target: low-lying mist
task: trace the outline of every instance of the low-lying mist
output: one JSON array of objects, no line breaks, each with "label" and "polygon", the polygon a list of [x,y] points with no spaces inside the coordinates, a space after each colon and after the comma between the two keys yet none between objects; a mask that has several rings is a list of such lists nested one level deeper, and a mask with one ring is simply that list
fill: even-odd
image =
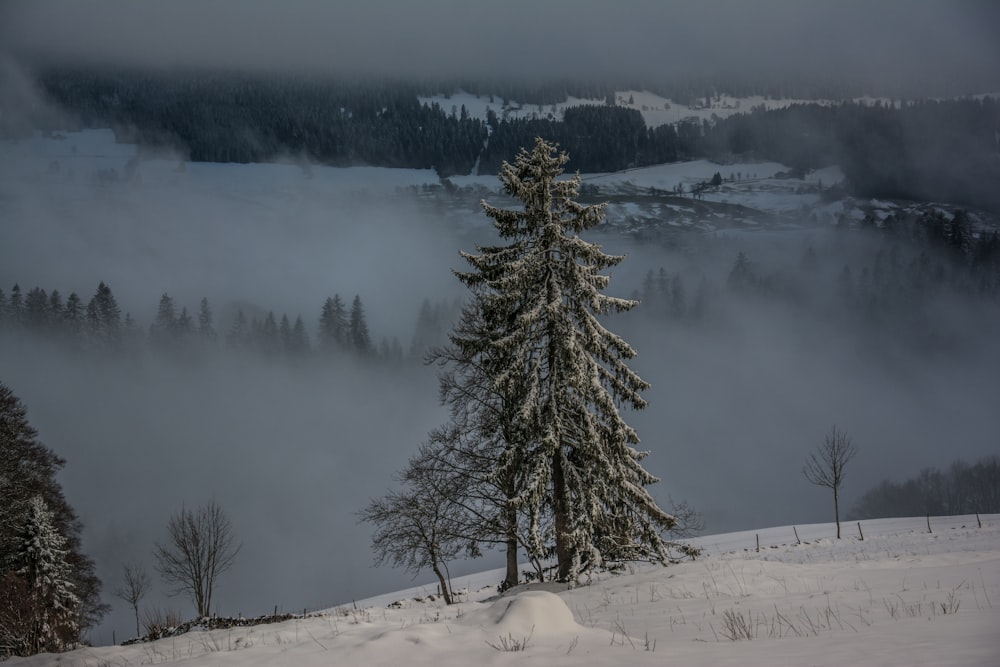
[{"label": "low-lying mist", "polygon": [[[596,233],[605,250],[629,255],[613,275],[609,293],[643,298],[637,309],[607,321],[639,351],[632,365],[651,384],[648,409],[626,415],[651,453],[644,465],[662,480],[653,490],[662,504],[685,499],[702,512],[711,531],[831,520],[832,494],[807,483],[800,472],[804,459],[835,423],[853,437],[860,453],[848,470],[841,510],[879,480],[997,452],[1000,312],[995,298],[967,293],[956,280],[929,284],[922,298],[909,288],[873,300],[876,264],[886,285],[919,265],[921,249],[880,235],[816,229],[709,237],[691,230],[672,250],[624,236]],[[446,413],[438,404],[434,369],[417,364],[381,365],[346,357],[303,364],[227,353],[225,346],[191,364],[150,353],[117,358],[82,352],[45,338],[8,332],[0,340],[0,379],[22,399],[42,441],[68,460],[60,482],[84,524],[84,550],[95,560],[113,611],[92,639],[101,644],[130,634],[130,609],[111,598],[124,560],[142,560],[152,570],[152,548],[177,510],[215,500],[227,511],[244,549],[217,589],[219,613],[251,615],[329,606],[407,585],[407,574],[371,568],[368,527],[357,525],[355,511],[393,485],[393,475]],[[163,292],[194,314],[203,295],[214,305],[220,336],[228,331],[237,304],[303,317],[313,341],[324,298],[362,296],[374,339],[393,336],[407,349],[421,304],[462,297],[450,269],[463,267],[457,250],[493,240],[485,216],[451,205],[446,193],[429,191],[427,174],[360,169],[336,170],[298,165],[182,165],[170,159],[140,161],[137,178],[124,178],[129,149],[71,138],[51,155],[0,161],[0,288],[76,290],[85,303],[100,280],[112,287],[121,307],[147,332]],[[189,611],[187,602],[158,586],[145,604]],[[749,262],[746,281],[729,278],[741,250]],[[944,258],[931,252],[927,260],[955,277]]]}]

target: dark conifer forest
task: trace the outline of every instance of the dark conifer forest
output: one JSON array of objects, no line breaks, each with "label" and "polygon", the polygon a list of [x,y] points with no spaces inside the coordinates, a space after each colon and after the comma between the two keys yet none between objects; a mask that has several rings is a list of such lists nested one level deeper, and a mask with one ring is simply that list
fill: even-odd
[{"label": "dark conifer forest", "polygon": [[[440,83],[368,82],[239,74],[173,73],[62,69],[45,71],[39,80],[50,99],[73,114],[82,127],[114,127],[118,141],[176,150],[195,162],[264,162],[291,157],[337,166],[359,165],[435,169],[441,177],[472,173],[491,174],[537,136],[557,143],[572,156],[567,169],[588,173],[608,172],[686,159],[774,160],[803,172],[835,163],[843,168],[850,191],[858,196],[939,201],[1000,211],[1000,162],[996,158],[1000,128],[1000,101],[990,97],[888,102],[817,102],[770,110],[755,108],[724,118],[647,128],[638,110],[616,106],[608,85],[579,83],[542,86],[507,86],[510,102],[537,106],[531,117],[489,117],[485,123],[461,109],[445,109],[419,100],[449,89]],[[564,101],[569,93],[605,102],[572,107],[558,115],[545,105]],[[679,85],[670,89],[683,99],[692,97],[689,87]],[[498,104],[507,104],[508,97],[489,92]]]}]

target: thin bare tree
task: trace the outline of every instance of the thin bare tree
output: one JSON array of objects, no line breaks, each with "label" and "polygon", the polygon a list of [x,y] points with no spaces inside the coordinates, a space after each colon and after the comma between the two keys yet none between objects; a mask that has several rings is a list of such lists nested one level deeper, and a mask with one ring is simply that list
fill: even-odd
[{"label": "thin bare tree", "polygon": [[841,538],[841,531],[839,513],[839,492],[843,482],[846,465],[853,459],[857,452],[852,440],[844,431],[839,429],[834,425],[829,434],[825,436],[824,441],[808,458],[802,469],[803,474],[810,483],[823,487],[832,489],[834,497],[837,538]]},{"label": "thin bare tree", "polygon": [[120,585],[112,592],[115,596],[129,604],[134,611],[136,624],[136,637],[141,636],[139,605],[140,600],[147,594],[151,586],[151,581],[142,562],[127,562],[122,564],[122,577]]},{"label": "thin bare tree", "polygon": [[218,504],[213,501],[195,510],[182,509],[179,513],[170,518],[167,526],[168,540],[166,544],[156,543],[154,553],[157,562],[155,567],[167,584],[173,585],[173,594],[186,593],[194,603],[198,617],[207,617],[210,613],[213,592],[218,576],[230,568],[242,546],[235,543],[229,518]]},{"label": "thin bare tree", "polygon": [[370,500],[369,504],[358,513],[360,520],[375,526],[372,542],[376,565],[386,562],[417,574],[421,569],[430,568],[437,577],[442,595],[446,604],[454,603],[446,564],[460,555],[470,543],[462,535],[462,529],[466,524],[462,507],[454,501],[456,493],[452,488],[442,492],[442,486],[431,479],[438,472],[428,468],[421,472],[413,472],[405,479],[406,489]]}]

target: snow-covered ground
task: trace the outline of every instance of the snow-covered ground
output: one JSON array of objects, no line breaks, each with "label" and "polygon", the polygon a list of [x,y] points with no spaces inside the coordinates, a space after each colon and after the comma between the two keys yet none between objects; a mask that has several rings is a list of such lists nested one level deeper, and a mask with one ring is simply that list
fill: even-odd
[{"label": "snow-covered ground", "polygon": [[930,518],[931,533],[924,518],[863,521],[864,541],[854,523],[844,524],[844,537],[837,541],[833,524],[792,526],[701,537],[691,541],[705,549],[703,557],[669,566],[638,565],[621,574],[601,574],[573,590],[550,585],[523,586],[497,599],[493,586],[500,576],[496,570],[455,580],[464,601],[446,607],[429,585],[335,607],[313,617],[248,628],[195,632],[146,644],[82,649],[65,654],[10,660],[9,665],[59,665],[77,667],[178,664],[214,667],[225,665],[474,665],[529,664],[562,665],[678,664],[683,665],[830,665],[971,666],[996,667],[1000,656],[1000,515],[987,515],[979,528],[976,516]]}]

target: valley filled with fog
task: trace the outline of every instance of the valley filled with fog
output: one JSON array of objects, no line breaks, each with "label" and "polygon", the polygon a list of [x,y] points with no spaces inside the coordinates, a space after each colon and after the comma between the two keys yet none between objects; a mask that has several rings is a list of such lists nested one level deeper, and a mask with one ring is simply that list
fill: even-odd
[{"label": "valley filled with fog", "polygon": [[[504,203],[491,176],[441,181],[433,171],[326,167],[305,163],[230,165],[186,162],[173,155],[141,155],[103,130],[3,142],[0,164],[0,289],[75,291],[85,303],[103,281],[142,334],[148,332],[163,293],[194,316],[203,297],[211,304],[219,340],[212,353],[182,360],[144,347],[127,356],[96,353],[53,337],[6,327],[0,347],[0,378],[22,398],[42,441],[68,460],[60,482],[84,524],[84,545],[109,589],[125,560],[148,560],[170,514],[214,499],[229,512],[243,551],[217,594],[220,613],[249,614],[318,607],[404,586],[410,577],[399,571],[372,569],[368,527],[357,525],[355,511],[394,484],[393,476],[446,413],[438,404],[435,368],[422,365],[417,325],[423,303],[453,304],[465,296],[451,270],[464,268],[459,252],[496,239],[478,199]],[[1000,421],[995,409],[1000,321],[997,293],[976,286],[976,271],[921,236],[889,236],[887,218],[912,232],[936,212],[951,221],[956,209],[821,197],[819,178],[773,178],[781,164],[716,165],[700,162],[658,171],[584,177],[587,199],[610,201],[607,224],[586,236],[627,259],[613,271],[609,294],[642,299],[636,310],[606,320],[639,351],[631,366],[651,384],[646,411],[625,414],[651,453],[644,466],[662,480],[651,489],[662,505],[685,500],[702,513],[711,532],[830,520],[831,498],[802,478],[802,462],[834,423],[850,432],[860,450],[844,485],[842,511],[878,481],[995,453]],[[232,352],[224,342],[237,314],[301,317],[314,344],[325,298],[362,299],[375,348],[403,350],[394,359],[315,356],[300,360]],[[667,196],[675,184],[703,182],[717,168],[728,181],[700,198]],[[116,608],[93,638],[102,644],[129,625]],[[969,242],[991,231],[993,218],[971,213]],[[498,557],[453,566],[453,572],[481,569]],[[180,607],[157,586],[158,605]]]}]

